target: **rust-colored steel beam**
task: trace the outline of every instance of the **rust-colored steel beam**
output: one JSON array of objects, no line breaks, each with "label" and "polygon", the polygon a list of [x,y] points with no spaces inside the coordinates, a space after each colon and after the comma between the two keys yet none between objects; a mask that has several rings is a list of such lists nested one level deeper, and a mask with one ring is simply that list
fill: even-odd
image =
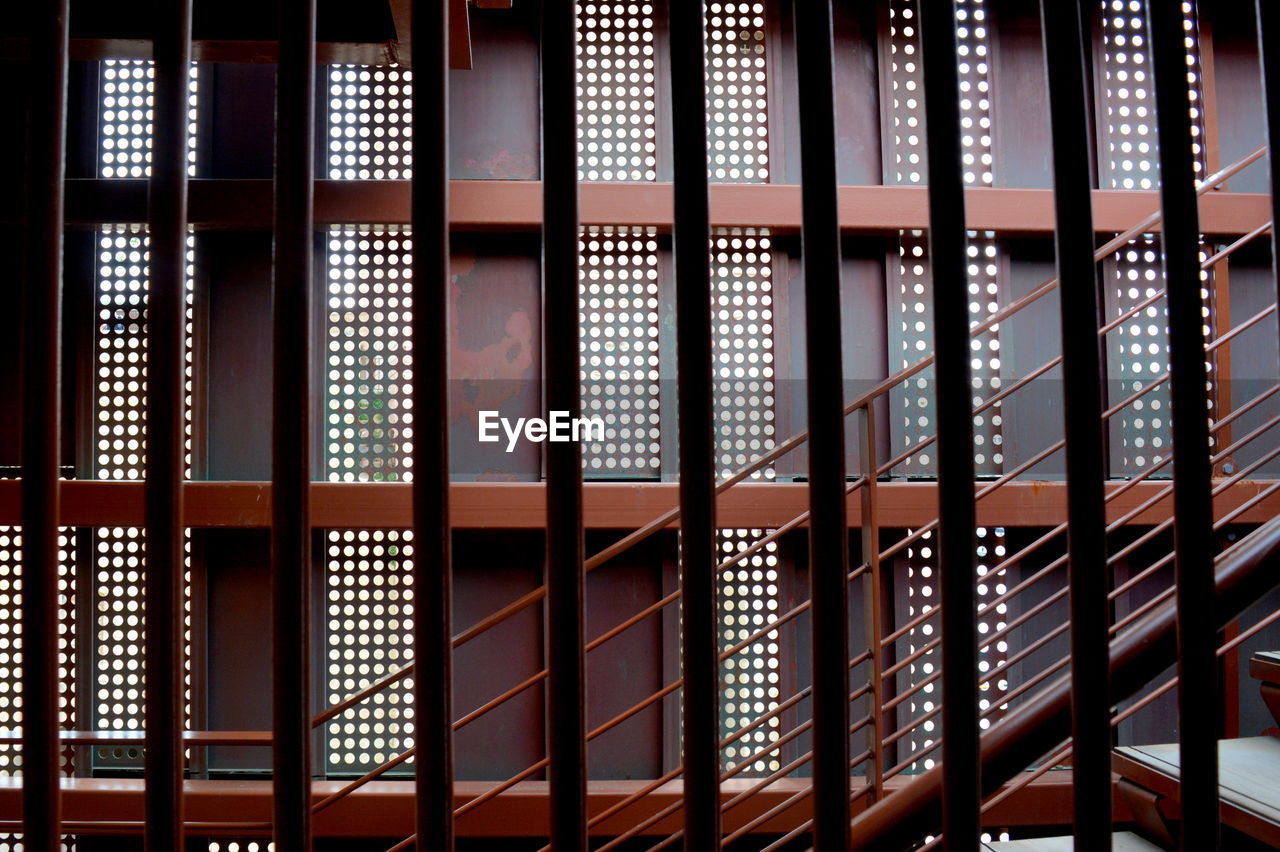
[{"label": "rust-colored steel beam", "polygon": [[[312,528],[412,527],[410,484],[313,482],[311,486]],[[541,483],[452,483],[450,496],[452,527],[460,529],[532,529],[545,527],[545,486]],[[184,486],[184,527],[263,528],[270,525],[271,485],[263,482],[189,482]],[[590,482],[585,484],[584,527],[591,529],[633,529],[678,505],[677,484]],[[61,484],[60,523],[65,526],[141,526],[143,522],[143,485],[136,482],[67,481]],[[1010,481],[983,499],[978,505],[978,520],[981,525],[1053,526],[1066,520],[1066,485],[1059,481]],[[720,497],[719,512],[724,526],[770,528],[786,525],[808,510],[804,483],[744,483]],[[937,487],[934,482],[877,482],[880,528],[917,528],[936,519]],[[1132,484],[1117,481],[1107,484],[1107,493],[1125,490],[1108,505],[1112,520],[1132,511],[1168,486],[1156,480]],[[20,524],[20,480],[0,480],[0,525]],[[1216,513],[1238,506],[1267,487],[1271,481],[1245,479],[1215,500]],[[1269,499],[1242,518],[1241,523],[1262,523],[1280,512],[1280,501]],[[854,490],[847,504],[849,528],[862,527],[861,495]],[[1166,511],[1150,508],[1126,520],[1126,524],[1149,525],[1166,519]],[[669,528],[680,529],[678,519]]]},{"label": "rust-colored steel beam", "polygon": [[[450,220],[454,231],[537,231],[541,226],[541,181],[455,180],[450,186]],[[409,224],[410,191],[408,181],[345,181],[328,179],[315,182],[315,221],[318,226],[356,223]],[[888,235],[903,229],[927,229],[927,194],[920,186],[842,186],[837,189],[841,232]],[[786,184],[715,184],[710,187],[711,227],[767,227],[779,233],[799,233],[801,221],[800,187]],[[671,183],[630,184],[586,183],[580,187],[581,223],[595,225],[645,225],[669,233],[675,215]],[[197,179],[190,182],[190,222],[201,228],[265,229],[270,227],[270,181],[247,179]],[[1051,234],[1055,226],[1052,191],[1038,189],[966,188],[967,227],[1007,234]],[[67,182],[67,220],[70,225],[93,226],[106,222],[146,221],[146,181],[128,179],[74,179]],[[1209,235],[1234,236],[1247,233],[1272,218],[1269,194],[1212,191],[1201,198],[1201,225]],[[1095,231],[1106,236],[1124,231],[1156,209],[1159,200],[1152,192],[1093,190],[1092,197]],[[0,223],[19,221],[17,207],[0,199]],[[1158,221],[1145,230],[1160,232]]]},{"label": "rust-colored steel beam", "polygon": [[150,277],[147,310],[146,463],[145,496],[145,740],[146,816],[145,845],[148,850],[179,849],[183,842],[184,715],[183,602],[184,539],[182,498],[185,475],[184,399],[186,395],[184,357],[187,257],[187,190],[190,59],[192,0],[171,0],[155,16],[155,77],[153,158],[150,182]]},{"label": "rust-colored steel beam", "polygon": [[310,659],[311,559],[310,491],[311,297],[314,281],[313,181],[315,164],[316,0],[279,0],[280,61],[277,74],[275,190],[274,194],[273,379],[271,532],[273,793],[272,815],[276,848],[282,852],[310,852],[312,835],[310,803],[311,762]]},{"label": "rust-colored steel beam", "polygon": [[924,86],[929,212],[929,253],[932,266],[938,478],[938,561],[942,643],[942,826],[948,852],[978,852],[980,828],[980,787],[975,563],[974,559],[976,516],[973,482],[975,478],[966,249],[966,224],[960,127],[955,0],[920,0],[919,19]]},{"label": "rust-colored steel beam", "polygon": [[[1280,141],[1280,10],[1275,3],[1268,0],[1257,0],[1257,14],[1260,58],[1265,115],[1266,137],[1270,146],[1274,140]],[[1272,208],[1272,221],[1280,221],[1280,160],[1269,150],[1270,201]],[[1271,241],[1275,287],[1273,295],[1280,305],[1280,235],[1273,229]],[[1202,210],[1201,219],[1203,227],[1204,214]]]},{"label": "rust-colored steel beam", "polygon": [[39,852],[60,850],[59,653],[59,457],[61,429],[61,350],[65,153],[66,145],[69,0],[50,0],[31,12],[34,27],[28,115],[28,167],[25,179],[21,329],[23,380],[21,446],[22,604],[22,688],[24,720],[21,825],[24,847]]},{"label": "rust-colored steel beam", "polygon": [[449,423],[449,303],[450,275],[448,149],[448,52],[457,35],[450,32],[450,20],[460,13],[445,0],[393,0],[397,30],[406,44],[410,33],[403,18],[409,7],[409,26],[419,49],[412,98],[414,125],[441,129],[419,136],[412,179],[413,251],[416,308],[412,317],[413,368],[412,391],[415,419],[428,427],[416,430],[413,446],[414,474],[412,498],[414,540],[413,581],[415,593],[413,620],[414,659],[422,675],[414,679],[415,739],[418,755],[415,770],[416,811],[415,834],[432,839],[432,848],[441,852],[454,852],[453,777],[452,529],[450,523],[450,464],[448,430],[441,425]]}]

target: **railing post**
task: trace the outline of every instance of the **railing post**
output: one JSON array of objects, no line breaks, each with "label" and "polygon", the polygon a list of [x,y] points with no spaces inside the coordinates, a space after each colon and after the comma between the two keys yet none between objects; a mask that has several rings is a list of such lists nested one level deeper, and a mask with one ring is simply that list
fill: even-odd
[{"label": "railing post", "polygon": [[55,852],[60,849],[59,650],[59,553],[58,546],[59,490],[58,476],[61,427],[61,326],[69,0],[51,0],[33,8],[32,56],[28,118],[28,170],[25,183],[24,286],[21,330],[23,367],[22,432],[22,696],[22,772],[23,846],[35,852]]},{"label": "railing post", "polygon": [[837,198],[832,14],[830,0],[808,0],[795,4],[800,126],[802,200],[802,251],[804,268],[808,423],[810,435],[809,472],[809,569],[812,606],[814,845],[816,852],[843,852],[848,848],[850,801],[849,736],[848,551],[841,331],[841,251]]},{"label": "railing post", "polygon": [[676,283],[678,386],[680,501],[680,569],[683,615],[681,627],[685,841],[685,849],[698,852],[721,849],[720,776],[720,668],[717,639],[717,561],[715,549],[715,488],[710,266],[708,251],[710,241],[704,46],[705,8],[703,0],[679,0],[668,4],[671,61],[674,200],[674,267]]},{"label": "railing post", "polygon": [[273,772],[274,835],[278,852],[309,852],[311,845],[310,794],[311,790],[310,657],[311,558],[309,504],[310,473],[311,301],[314,244],[313,187],[315,152],[315,0],[279,0],[274,247],[273,390],[272,452]]},{"label": "railing post", "polygon": [[[548,687],[546,693],[550,797],[550,835],[553,852],[583,852],[587,849],[584,635],[584,557],[581,450],[578,443],[546,443],[546,554]],[[576,11],[573,2],[542,2],[540,67],[542,112],[543,248],[542,279],[543,301],[545,400],[548,411],[565,411],[573,419],[580,414],[579,290],[578,271],[579,224],[576,140]]]},{"label": "railing post", "polygon": [[413,538],[414,637],[414,688],[416,764],[415,777],[416,836],[429,839],[433,850],[452,852],[454,848],[452,590],[448,385],[450,257],[448,154],[448,0],[413,0],[410,23],[414,50],[413,125],[433,130],[417,135],[412,180],[411,209],[415,291],[415,309],[412,316],[414,417],[421,427],[414,434]]},{"label": "railing post", "polygon": [[1205,698],[1217,694],[1216,627],[1214,612],[1213,509],[1211,495],[1204,338],[1198,245],[1200,240],[1187,79],[1182,0],[1150,0],[1148,14],[1156,110],[1161,204],[1163,215],[1163,261],[1167,292],[1173,451],[1175,566],[1178,623],[1179,729],[1183,823],[1180,845],[1184,851],[1218,849],[1218,712],[1216,702]]},{"label": "railing post", "polygon": [[1082,4],[1076,0],[1042,0],[1042,21],[1052,122],[1058,274],[1062,333],[1066,443],[1071,644],[1074,833],[1077,849],[1111,849],[1111,742],[1108,633],[1109,616],[1105,497],[1104,433],[1098,338],[1098,289],[1091,193],[1092,144],[1088,117],[1085,30]]},{"label": "railing post", "polygon": [[145,841],[147,850],[175,850],[183,846],[183,797],[185,713],[183,659],[184,536],[182,514],[185,469],[185,360],[184,355],[187,261],[187,197],[189,84],[191,72],[191,0],[174,0],[159,7],[154,42],[155,72],[154,133],[149,215],[150,277],[147,311],[147,403],[145,505],[145,727]]},{"label": "railing post", "polygon": [[883,598],[879,536],[878,482],[874,401],[869,399],[860,410],[860,466],[866,481],[861,493],[861,559],[868,569],[864,582],[864,614],[865,636],[869,654],[871,725],[867,732],[867,747],[870,754],[871,776],[867,779],[872,786],[871,801],[881,800],[884,792],[884,757],[885,715],[882,710],[884,702],[882,602]]},{"label": "railing post", "polygon": [[930,214],[929,243],[933,280],[939,522],[939,563],[942,634],[942,702],[943,832],[948,852],[977,852],[980,832],[980,790],[975,567],[974,561],[976,516],[974,490],[975,475],[967,286],[966,229],[961,157],[955,6],[953,0],[921,0],[920,11]]}]

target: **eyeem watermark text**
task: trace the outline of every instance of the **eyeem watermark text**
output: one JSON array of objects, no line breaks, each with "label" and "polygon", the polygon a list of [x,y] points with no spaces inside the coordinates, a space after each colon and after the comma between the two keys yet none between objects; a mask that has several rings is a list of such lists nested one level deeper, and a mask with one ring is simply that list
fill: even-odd
[{"label": "eyeem watermark text", "polygon": [[535,443],[546,441],[556,442],[603,441],[605,436],[605,425],[603,419],[583,417],[571,418],[568,411],[551,411],[549,419],[535,418],[517,418],[513,421],[499,416],[499,411],[483,410],[478,412],[478,441],[484,443],[495,443],[500,441],[499,428],[506,435],[506,453],[513,452],[520,437]]}]

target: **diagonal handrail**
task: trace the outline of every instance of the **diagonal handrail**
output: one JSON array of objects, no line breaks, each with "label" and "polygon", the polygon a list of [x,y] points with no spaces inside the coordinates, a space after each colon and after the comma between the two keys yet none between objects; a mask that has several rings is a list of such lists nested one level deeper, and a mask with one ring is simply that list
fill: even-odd
[{"label": "diagonal handrail", "polygon": [[[678,505],[585,560],[584,571],[591,571],[667,527],[680,517]],[[453,644],[456,648],[543,599],[546,593],[545,586],[539,586],[477,622],[454,636]],[[808,441],[808,431],[803,429],[717,483],[715,491],[719,495]],[[380,678],[348,697],[313,716],[313,726],[321,725],[410,674],[414,665],[410,663]],[[1026,295],[971,325],[970,336],[981,335],[1055,290],[1059,279],[1052,276]],[[844,408],[845,417],[865,407],[933,364],[935,356],[930,355],[886,378]],[[1263,157],[1268,149],[1262,145],[1200,182],[1196,190],[1197,197],[1202,197]],[[1161,223],[1161,214],[1158,209],[1135,225],[1104,243],[1095,253],[1095,260],[1101,260]]]}]

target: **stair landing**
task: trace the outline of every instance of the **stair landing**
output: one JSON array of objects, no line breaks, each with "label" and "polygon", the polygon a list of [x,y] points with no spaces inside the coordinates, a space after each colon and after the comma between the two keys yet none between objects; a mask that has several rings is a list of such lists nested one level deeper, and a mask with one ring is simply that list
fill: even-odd
[{"label": "stair landing", "polygon": [[[1007,841],[984,844],[982,848],[988,852],[1074,852],[1074,839],[1070,836],[1053,837]],[[1153,844],[1132,833],[1126,832],[1112,834],[1112,852],[1161,852],[1161,847]]]}]

